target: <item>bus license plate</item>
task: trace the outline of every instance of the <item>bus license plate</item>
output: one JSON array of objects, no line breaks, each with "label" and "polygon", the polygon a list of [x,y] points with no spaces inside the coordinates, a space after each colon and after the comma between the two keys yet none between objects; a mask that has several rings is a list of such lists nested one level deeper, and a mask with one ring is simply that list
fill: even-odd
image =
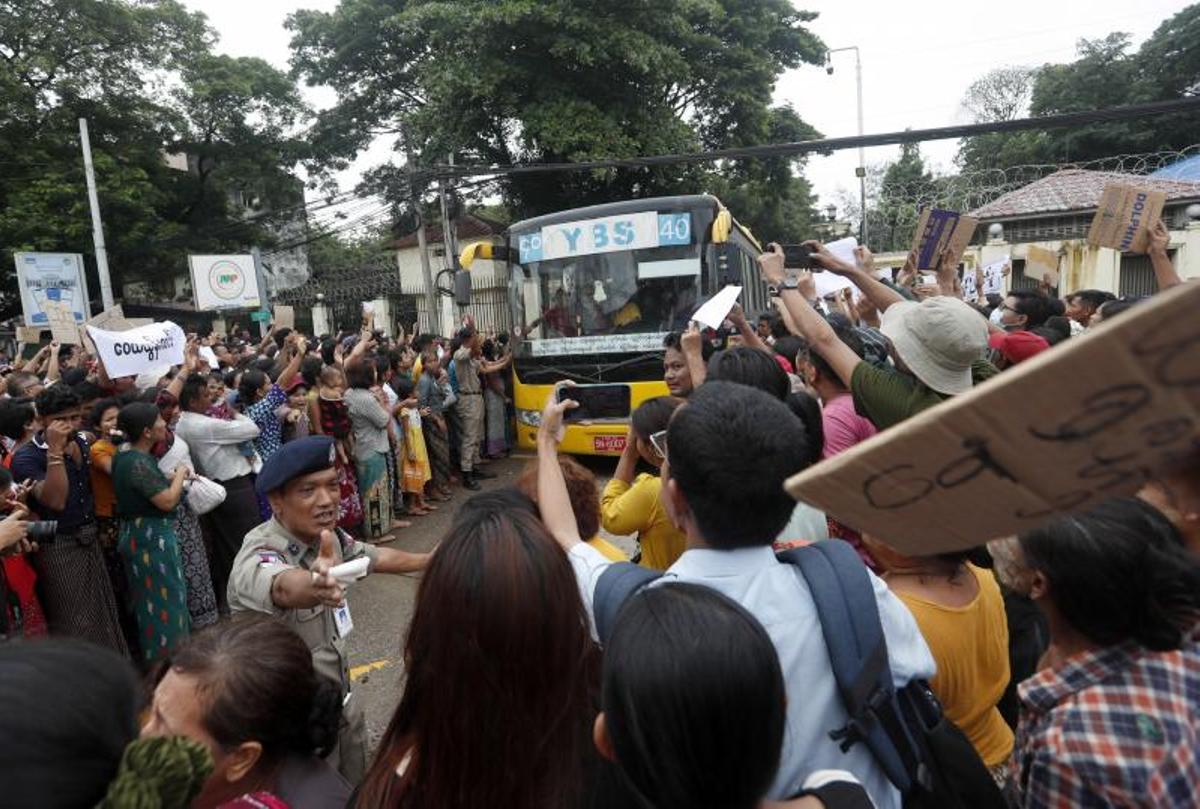
[{"label": "bus license plate", "polygon": [[620,435],[615,435],[611,436],[593,436],[593,448],[595,452],[623,452],[626,444],[626,436]]}]

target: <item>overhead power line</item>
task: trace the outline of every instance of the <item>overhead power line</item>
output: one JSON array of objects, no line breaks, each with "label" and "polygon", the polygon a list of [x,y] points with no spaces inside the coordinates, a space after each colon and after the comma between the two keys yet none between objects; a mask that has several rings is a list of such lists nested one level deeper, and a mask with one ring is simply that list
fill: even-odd
[{"label": "overhead power line", "polygon": [[1169,114],[1200,111],[1200,95],[1143,104],[987,123],[960,125],[946,127],[753,146],[694,153],[673,154],[576,162],[502,165],[437,165],[428,170],[435,177],[448,179],[494,175],[498,176],[556,172],[585,171],[619,168],[645,168],[683,163],[697,163],[724,160],[788,156],[793,157],[806,154],[935,140],[964,138],[986,134],[1063,128]]}]

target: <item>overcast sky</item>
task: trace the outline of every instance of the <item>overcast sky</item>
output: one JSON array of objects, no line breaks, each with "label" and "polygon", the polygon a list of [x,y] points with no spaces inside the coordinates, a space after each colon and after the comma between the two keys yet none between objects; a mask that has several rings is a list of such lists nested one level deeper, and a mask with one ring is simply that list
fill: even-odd
[{"label": "overcast sky", "polygon": [[[1087,5],[1059,0],[1009,0],[1003,3],[973,4],[955,0],[919,0],[910,3],[797,0],[796,6],[820,13],[811,26],[830,49],[855,45],[861,49],[864,91],[864,129],[867,134],[968,123],[960,103],[969,82],[993,68],[1008,65],[1035,65],[1073,60],[1078,38],[1099,38],[1114,30],[1132,33],[1136,47],[1165,19],[1189,5],[1181,0],[1142,0],[1134,5],[1120,0],[1092,0]],[[338,0],[184,0],[186,5],[205,13],[220,36],[219,50],[234,55],[256,55],[287,69],[289,33],[282,26],[287,14],[299,8],[335,9]],[[778,84],[775,101],[790,101],[804,118],[829,138],[857,134],[854,53],[834,54],[835,73],[828,75],[822,67],[807,67],[787,73]],[[825,205],[836,200],[839,189],[856,190],[857,151],[845,151],[811,159],[805,172]],[[338,178],[345,190],[352,186],[362,170],[391,158],[389,146],[379,143],[358,158],[353,169]],[[956,141],[924,143],[923,152],[936,169],[950,170],[956,147]],[[315,107],[330,106],[337,96],[329,88],[304,88],[305,95]],[[880,147],[866,150],[867,164],[887,161],[898,155],[898,147]]]}]

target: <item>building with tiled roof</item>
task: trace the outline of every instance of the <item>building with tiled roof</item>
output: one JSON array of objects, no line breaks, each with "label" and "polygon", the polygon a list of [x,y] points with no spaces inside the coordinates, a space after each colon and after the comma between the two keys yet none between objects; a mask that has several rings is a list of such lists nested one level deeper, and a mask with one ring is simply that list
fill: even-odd
[{"label": "building with tiled roof", "polygon": [[971,212],[972,216],[991,222],[1056,214],[1093,212],[1097,209],[1104,187],[1110,184],[1132,185],[1166,193],[1169,210],[1177,204],[1200,201],[1200,182],[1109,172],[1068,169],[1057,172],[1023,187],[1007,193]]},{"label": "building with tiled roof", "polygon": [[1147,256],[1091,246],[1085,241],[1104,189],[1108,184],[1123,184],[1160,191],[1166,195],[1163,219],[1172,235],[1169,250],[1177,269],[1183,277],[1200,277],[1200,182],[1159,176],[1072,169],[1062,170],[1005,194],[969,213],[982,220],[971,251],[978,267],[1009,259],[1013,267],[1007,283],[1008,288],[1037,288],[1038,281],[1024,276],[1024,259],[1031,244],[1059,253],[1059,295],[1086,288],[1102,289],[1121,295],[1150,295],[1158,288]]}]

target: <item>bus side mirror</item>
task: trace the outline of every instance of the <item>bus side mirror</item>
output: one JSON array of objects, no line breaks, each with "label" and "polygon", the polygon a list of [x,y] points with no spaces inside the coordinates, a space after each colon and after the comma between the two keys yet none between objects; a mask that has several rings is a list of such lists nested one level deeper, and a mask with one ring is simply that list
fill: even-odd
[{"label": "bus side mirror", "polygon": [[508,263],[512,257],[512,252],[507,245],[495,245],[485,242],[477,242],[467,245],[461,252],[459,262],[462,267],[470,269],[476,259],[485,259]]},{"label": "bus side mirror", "polygon": [[454,297],[456,305],[460,307],[465,307],[469,305],[471,301],[472,283],[470,273],[464,270],[460,270],[454,273]]}]

